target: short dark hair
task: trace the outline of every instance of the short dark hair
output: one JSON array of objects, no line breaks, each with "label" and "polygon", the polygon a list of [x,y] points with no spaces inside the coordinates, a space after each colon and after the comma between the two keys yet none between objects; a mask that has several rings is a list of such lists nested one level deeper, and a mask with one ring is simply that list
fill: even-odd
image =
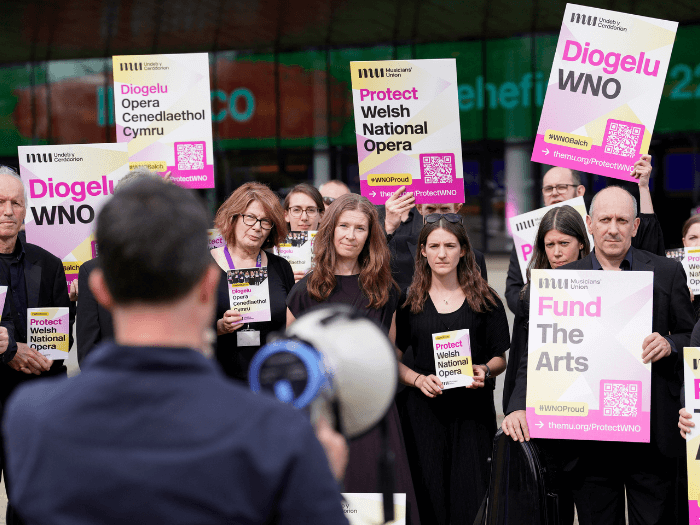
[{"label": "short dark hair", "polygon": [[190,191],[174,185],[144,178],[133,182],[112,197],[103,208],[97,219],[96,238],[100,253],[98,264],[103,271],[106,284],[115,302],[124,305],[137,302],[158,304],[174,302],[189,293],[205,272],[212,260],[208,249],[207,230],[210,221],[207,212],[197,197]]}]

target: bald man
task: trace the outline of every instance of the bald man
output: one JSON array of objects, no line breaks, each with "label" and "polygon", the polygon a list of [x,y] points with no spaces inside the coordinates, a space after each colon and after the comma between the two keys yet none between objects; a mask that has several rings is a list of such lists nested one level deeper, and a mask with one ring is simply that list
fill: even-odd
[{"label": "bald man", "polygon": [[319,186],[319,191],[323,198],[324,204],[329,205],[336,199],[343,195],[351,192],[347,185],[341,181],[337,180],[331,180]]},{"label": "bald man", "polygon": [[[635,443],[582,441],[575,444],[580,456],[573,473],[575,479],[574,494],[580,525],[600,525],[625,523],[625,489],[630,525],[680,523],[674,513],[674,487],[677,460],[685,451],[684,443],[676,428],[680,406],[681,383],[673,368],[681,361],[683,347],[688,346],[694,323],[694,315],[686,284],[686,274],[679,262],[632,247],[632,240],[640,227],[636,199],[622,187],[612,186],[601,191],[594,197],[586,220],[588,229],[594,239],[594,249],[587,257],[566,265],[563,269],[611,271],[650,271],[654,272],[652,333],[645,338],[638,353],[645,363],[651,362],[652,387],[651,412],[651,443]],[[618,335],[612,332],[609,337],[613,339]]]},{"label": "bald man", "polygon": [[[636,235],[633,241],[633,246],[665,257],[663,234],[658,220],[654,212],[649,186],[649,182],[652,169],[650,155],[643,155],[635,164],[631,176],[639,179],[640,209],[640,224]],[[545,207],[585,195],[585,187],[581,183],[580,175],[567,168],[555,167],[547,171],[542,182],[542,191]],[[511,311],[516,314],[519,295],[524,283],[517,256],[515,245],[512,249],[506,283],[506,300]]]}]

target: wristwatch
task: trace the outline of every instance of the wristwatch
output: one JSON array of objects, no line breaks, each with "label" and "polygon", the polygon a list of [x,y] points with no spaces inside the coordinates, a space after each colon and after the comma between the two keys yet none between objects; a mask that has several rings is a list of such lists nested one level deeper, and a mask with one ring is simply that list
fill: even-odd
[{"label": "wristwatch", "polygon": [[485,379],[487,379],[491,377],[491,372],[490,367],[486,364],[482,365],[486,368]]}]

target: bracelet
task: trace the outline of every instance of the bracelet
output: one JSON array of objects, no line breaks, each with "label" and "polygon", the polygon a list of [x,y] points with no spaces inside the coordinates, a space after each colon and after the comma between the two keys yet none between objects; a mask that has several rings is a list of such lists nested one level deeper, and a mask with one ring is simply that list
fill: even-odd
[{"label": "bracelet", "polygon": [[418,378],[419,378],[424,374],[417,374],[419,375],[415,378],[414,383],[414,387],[416,387],[416,383]]}]

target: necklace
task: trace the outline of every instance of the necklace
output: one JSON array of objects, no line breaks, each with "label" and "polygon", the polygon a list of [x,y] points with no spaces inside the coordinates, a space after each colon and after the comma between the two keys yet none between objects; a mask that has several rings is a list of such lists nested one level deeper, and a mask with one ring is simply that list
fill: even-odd
[{"label": "necklace", "polygon": [[450,300],[456,292],[458,290],[454,290],[447,298],[442,298],[442,302],[443,301],[445,305],[448,305]]}]

